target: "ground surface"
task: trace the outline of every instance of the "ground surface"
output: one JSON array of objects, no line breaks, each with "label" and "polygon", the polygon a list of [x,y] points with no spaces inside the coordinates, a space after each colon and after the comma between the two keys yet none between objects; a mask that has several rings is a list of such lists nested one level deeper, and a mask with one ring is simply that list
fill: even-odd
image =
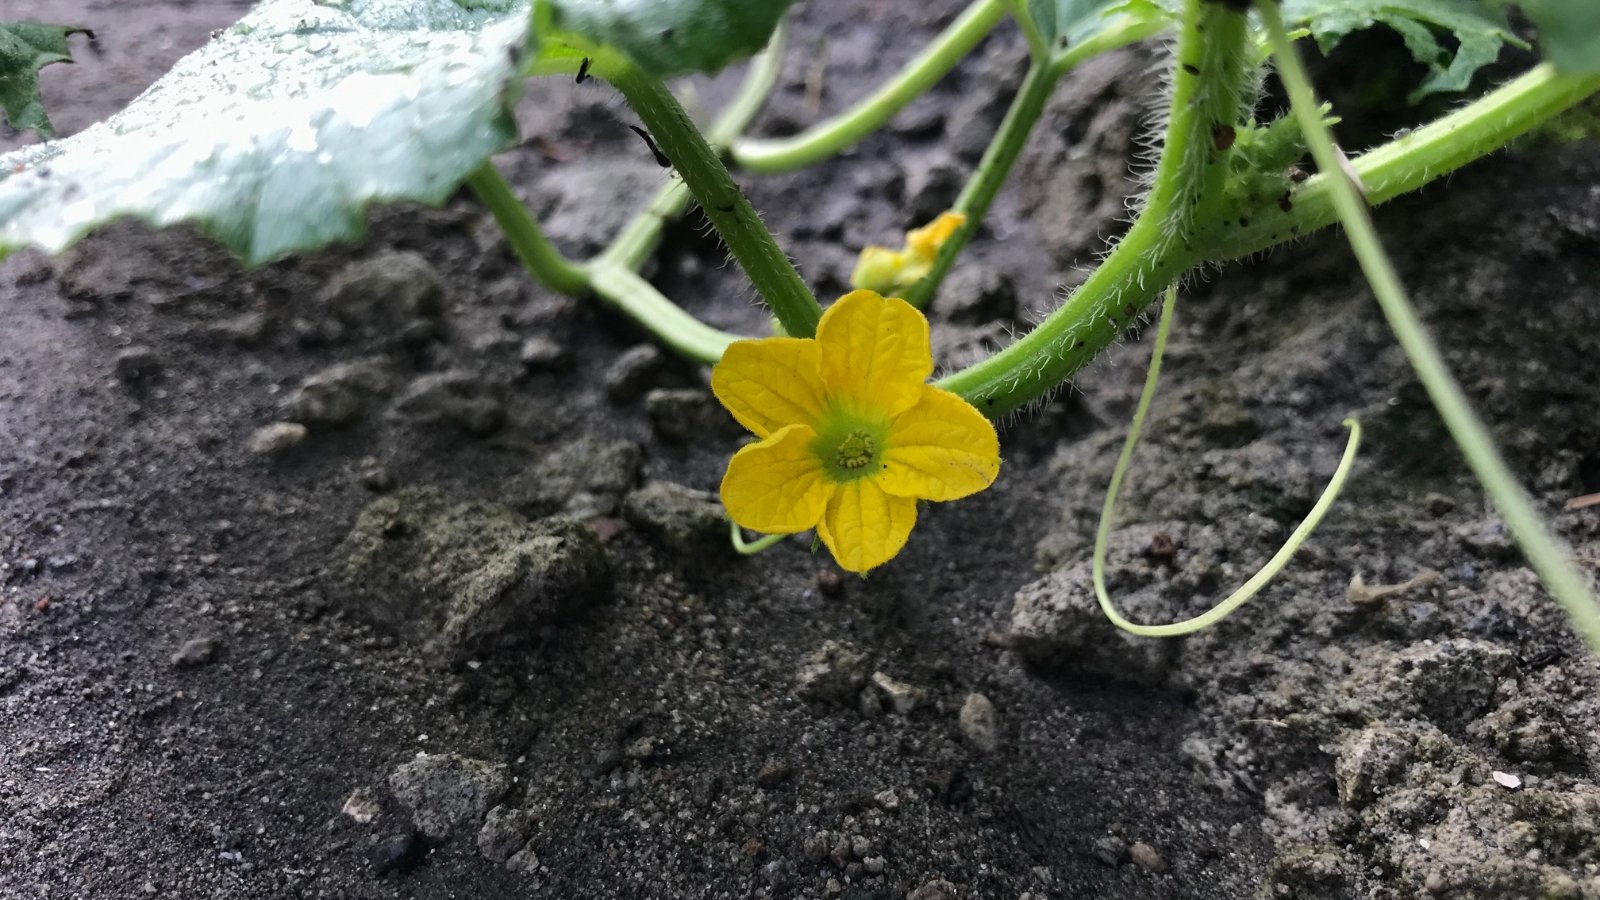
[{"label": "ground surface", "polygon": [[[1152,436],[1136,464],[1113,557],[1112,589],[1136,614],[1163,621],[1197,610],[1250,574],[1308,507],[1341,447],[1340,418],[1356,413],[1370,431],[1354,482],[1321,533],[1275,586],[1219,629],[1177,644],[1124,641],[1097,618],[1085,588],[1093,518],[1141,376],[1142,347],[1121,346],[1051,407],[1008,430],[1001,481],[973,501],[927,510],[906,553],[868,580],[840,579],[799,541],[746,560],[726,548],[705,491],[740,438],[711,408],[701,372],[654,353],[613,313],[530,286],[484,213],[463,196],[442,210],[377,210],[370,241],[243,271],[203,237],[121,224],[55,261],[24,253],[0,268],[0,897],[501,897],[1204,898],[1599,897],[1596,669],[1526,569],[1450,447],[1335,235],[1325,235],[1195,286],[1182,307]],[[1382,211],[1381,224],[1446,352],[1530,488],[1589,567],[1600,557],[1600,510],[1562,512],[1564,499],[1600,490],[1600,156],[1574,146],[1518,149]],[[1069,80],[935,313],[946,361],[1028,321],[1118,227],[1151,61],[1135,52],[1094,63]],[[1005,28],[955,76],[847,157],[812,173],[743,181],[821,294],[840,290],[854,252],[946,206],[1018,78],[1021,42]],[[561,80],[534,87],[524,107],[527,141],[503,165],[572,253],[594,250],[642,193],[665,178],[625,126],[633,120],[610,90]],[[859,97],[950,18],[952,2],[801,5],[784,83],[757,127],[782,133]],[[46,71],[46,102],[64,134],[110,113],[245,5],[210,1],[131,4],[52,0],[50,13],[96,27],[100,52]],[[715,247],[688,224],[671,232],[655,280],[718,325],[755,332],[763,320]],[[302,444],[255,453],[256,429],[283,420],[310,426]],[[1357,574],[1369,585],[1420,582],[1376,600],[1348,587]],[[2,0],[0,18],[41,14],[35,3]],[[820,106],[806,99],[823,59]]]}]

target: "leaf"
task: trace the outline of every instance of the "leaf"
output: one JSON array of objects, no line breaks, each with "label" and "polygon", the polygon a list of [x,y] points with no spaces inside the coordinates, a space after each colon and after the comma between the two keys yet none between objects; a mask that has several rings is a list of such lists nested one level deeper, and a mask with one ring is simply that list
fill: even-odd
[{"label": "leaf", "polygon": [[661,78],[696,72],[715,72],[733,61],[762,49],[794,0],[537,0],[536,21],[576,38],[580,44],[608,45],[619,49],[641,68]]},{"label": "leaf", "polygon": [[[1504,44],[1525,48],[1528,44],[1509,30],[1503,14],[1476,0],[1284,0],[1283,13],[1287,24],[1309,28],[1323,53],[1330,52],[1348,33],[1381,25],[1398,32],[1413,58],[1429,68],[1429,75],[1408,99],[1413,103],[1430,94],[1466,90],[1478,69],[1496,60]],[[1443,48],[1434,34],[1436,30],[1452,33],[1459,45],[1453,54]]]},{"label": "leaf", "polygon": [[1521,0],[1520,7],[1538,30],[1539,43],[1544,56],[1564,74],[1580,75],[1600,73],[1600,13],[1593,0]]},{"label": "leaf", "polygon": [[365,205],[376,200],[408,199],[440,204],[473,168],[517,136],[510,106],[521,83],[521,58],[529,32],[528,0],[473,0],[473,9],[453,0],[264,0],[243,20],[185,59],[123,111],[77,135],[0,156],[0,253],[29,244],[57,253],[97,225],[130,214],[162,226],[193,220],[251,263],[363,233]]},{"label": "leaf", "polygon": [[1144,21],[1164,21],[1172,17],[1167,0],[1027,0],[1027,13],[1045,43],[1056,53],[1079,45],[1109,28],[1123,24],[1125,20]]},{"label": "leaf", "polygon": [[32,129],[46,139],[55,135],[43,106],[39,91],[38,72],[43,66],[53,63],[72,61],[67,38],[74,33],[92,34],[83,28],[27,22],[0,22],[0,104],[11,127],[17,130]]}]

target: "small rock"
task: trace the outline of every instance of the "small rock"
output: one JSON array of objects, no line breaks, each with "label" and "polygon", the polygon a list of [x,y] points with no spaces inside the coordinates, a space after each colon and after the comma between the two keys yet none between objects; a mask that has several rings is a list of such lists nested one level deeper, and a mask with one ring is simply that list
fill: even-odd
[{"label": "small rock", "polygon": [[734,433],[735,422],[708,391],[691,388],[651,389],[645,396],[645,406],[657,435],[668,442],[688,443],[710,434]]},{"label": "small rock", "polygon": [[663,364],[663,355],[655,346],[646,344],[633,347],[619,355],[607,368],[602,378],[602,383],[608,397],[614,402],[626,402],[639,396],[658,378]]},{"label": "small rock", "polygon": [[807,657],[796,674],[797,693],[803,700],[852,705],[868,680],[868,656],[852,645],[844,642],[828,641]]},{"label": "small rock", "polygon": [[362,415],[369,400],[389,392],[392,379],[379,362],[367,361],[336,365],[305,379],[283,404],[286,418],[299,423],[322,423],[336,426],[349,424]]},{"label": "small rock", "polygon": [[283,453],[303,443],[309,435],[309,429],[299,422],[272,422],[255,430],[248,440],[248,451],[256,455],[274,455]]},{"label": "small rock", "polygon": [[927,883],[907,894],[906,900],[957,900],[958,896],[956,887],[952,883],[939,879]]},{"label": "small rock", "polygon": [[[1121,631],[1108,622],[1100,610],[1091,587],[1090,561],[1086,561],[1050,574],[1019,589],[1015,596],[1008,635],[1012,648],[1032,667],[1081,671],[1147,686],[1162,682],[1177,652],[1178,642],[1138,638]],[[1123,598],[1124,613],[1134,617],[1154,612],[1150,620],[1163,621],[1171,618],[1166,609],[1150,610]]]},{"label": "small rock", "polygon": [[266,336],[269,326],[269,320],[263,312],[252,311],[204,325],[201,332],[210,340],[229,343],[236,346],[248,348],[258,346]]},{"label": "small rock", "polygon": [[623,504],[624,517],[647,534],[656,538],[668,548],[681,553],[696,555],[728,546],[728,527],[720,501],[712,494],[667,481],[653,480],[628,495]]},{"label": "small rock", "polygon": [[445,292],[444,282],[427,259],[414,251],[383,252],[370,259],[351,264],[329,283],[324,299],[330,311],[344,323],[354,328],[388,334],[400,334],[420,316],[436,316],[442,311]]},{"label": "small rock", "polygon": [[477,836],[477,846],[481,855],[494,862],[505,862],[523,848],[532,832],[534,823],[534,816],[531,811],[512,808],[501,805],[490,809]]},{"label": "small rock", "polygon": [[1100,862],[1110,867],[1117,867],[1128,861],[1130,853],[1127,843],[1121,838],[1115,835],[1105,835],[1095,841],[1092,850],[1092,855]]},{"label": "small rock", "polygon": [[429,850],[426,840],[414,830],[385,837],[375,848],[372,858],[372,865],[375,872],[380,875],[393,871],[403,874],[414,869],[426,861]]},{"label": "small rock", "polygon": [[341,809],[341,813],[349,817],[358,824],[369,824],[382,814],[382,810],[373,790],[369,788],[363,787],[355,790],[347,797]]},{"label": "small rock", "polygon": [[1146,870],[1156,874],[1166,873],[1169,869],[1168,863],[1154,847],[1144,842],[1135,842],[1129,848],[1129,856],[1134,864]]},{"label": "small rock", "polygon": [[882,874],[886,868],[886,859],[882,856],[867,856],[862,859],[863,870],[869,874]]},{"label": "small rock", "polygon": [[757,784],[764,789],[774,789],[789,780],[793,774],[793,769],[787,762],[778,759],[768,760],[757,776]]},{"label": "small rock", "polygon": [[654,738],[649,736],[639,738],[628,745],[624,750],[624,754],[627,758],[637,760],[647,760],[656,754],[656,742]]},{"label": "small rock", "polygon": [[896,812],[900,807],[900,800],[894,789],[886,789],[874,795],[873,799],[880,809],[889,812]]},{"label": "small rock", "polygon": [[790,885],[784,861],[780,859],[775,859],[763,866],[761,870],[762,876],[774,890],[784,890]]},{"label": "small rock", "polygon": [[570,367],[572,360],[571,355],[565,347],[550,338],[536,335],[525,340],[520,347],[519,358],[523,366],[529,371],[538,372],[554,371]]},{"label": "small rock", "polygon": [[638,444],[625,440],[606,441],[585,437],[563,446],[543,457],[529,472],[528,486],[514,502],[520,508],[531,508],[542,512],[559,511],[576,518],[591,518],[615,514],[623,497],[637,482],[643,454]]},{"label": "small rock", "polygon": [[426,425],[452,424],[475,436],[485,436],[495,431],[504,423],[506,414],[504,405],[492,396],[490,388],[476,375],[463,369],[422,375],[411,382],[392,409],[392,414]]},{"label": "small rock", "polygon": [[741,847],[741,851],[745,856],[753,858],[759,856],[766,851],[765,843],[761,839],[752,837],[746,840]]},{"label": "small rock", "polygon": [[536,872],[540,865],[540,860],[531,848],[525,848],[513,854],[505,861],[505,865],[508,870],[515,873],[526,874]]},{"label": "small rock", "polygon": [[125,382],[134,382],[158,375],[162,368],[161,362],[155,351],[148,347],[140,345],[124,348],[116,354],[114,362],[114,372],[119,379]]},{"label": "small rock", "polygon": [[463,828],[476,829],[489,811],[511,786],[507,767],[453,754],[435,754],[419,753],[414,759],[400,766],[389,776],[388,783],[396,798],[410,809],[416,829],[431,839],[444,840]]},{"label": "small rock", "polygon": [[999,743],[996,712],[992,703],[984,694],[974,692],[968,695],[959,713],[959,724],[964,736],[982,753],[993,753],[998,749]]},{"label": "small rock", "polygon": [[219,648],[218,642],[213,637],[197,637],[185,642],[171,657],[171,664],[178,668],[188,668],[197,667],[211,662],[216,658]]},{"label": "small rock", "polygon": [[1492,770],[1491,775],[1492,779],[1499,785],[1508,790],[1517,790],[1521,788],[1523,784],[1522,778],[1514,774],[1498,770]]},{"label": "small rock", "polygon": [[844,594],[844,580],[838,571],[831,569],[821,569],[816,573],[815,580],[818,591],[825,597],[836,600]]},{"label": "small rock", "polygon": [[886,696],[896,713],[907,716],[925,696],[926,692],[921,688],[899,681],[880,671],[871,676],[872,683]]}]

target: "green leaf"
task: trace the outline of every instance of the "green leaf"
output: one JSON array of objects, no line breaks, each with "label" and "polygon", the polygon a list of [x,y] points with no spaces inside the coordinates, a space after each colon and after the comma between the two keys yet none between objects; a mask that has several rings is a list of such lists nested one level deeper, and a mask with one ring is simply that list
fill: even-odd
[{"label": "green leaf", "polygon": [[1539,43],[1544,56],[1564,74],[1582,75],[1600,73],[1600,9],[1593,0],[1521,0],[1520,7],[1538,30]]},{"label": "green leaf", "polygon": [[46,115],[39,93],[38,70],[51,63],[72,62],[68,41],[69,36],[76,33],[91,34],[84,28],[28,22],[0,22],[0,104],[11,127],[18,130],[32,129],[45,138],[54,137],[54,131]]},{"label": "green leaf", "polygon": [[621,51],[643,70],[662,78],[695,72],[715,72],[734,60],[761,51],[794,0],[538,0],[537,21],[561,33],[554,37],[574,39],[579,45],[608,45]]},{"label": "green leaf", "polygon": [[[1527,44],[1508,29],[1503,13],[1475,0],[1284,0],[1283,15],[1290,27],[1308,27],[1323,52],[1330,52],[1348,33],[1381,25],[1398,32],[1412,56],[1429,69],[1429,75],[1408,99],[1413,103],[1430,94],[1466,90],[1476,70],[1494,61],[1505,44],[1526,48]],[[1452,55],[1436,38],[1436,31],[1452,33],[1459,45]]]},{"label": "green leaf", "polygon": [[1173,17],[1173,5],[1167,0],[1027,0],[1027,13],[1042,40],[1056,53],[1077,46],[1109,28],[1123,23],[1125,19],[1140,21],[1165,21]]},{"label": "green leaf", "polygon": [[264,0],[244,19],[183,60],[121,113],[77,135],[0,156],[0,254],[27,244],[58,252],[99,224],[130,214],[161,225],[193,220],[252,263],[363,233],[365,205],[376,200],[408,199],[440,204],[473,168],[517,137],[510,106],[518,92],[529,27],[528,0],[473,0],[471,9],[456,0]]}]

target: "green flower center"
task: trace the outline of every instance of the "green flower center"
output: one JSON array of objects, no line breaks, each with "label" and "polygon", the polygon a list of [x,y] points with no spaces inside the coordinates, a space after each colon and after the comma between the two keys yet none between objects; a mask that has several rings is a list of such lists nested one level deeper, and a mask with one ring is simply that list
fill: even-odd
[{"label": "green flower center", "polygon": [[829,480],[836,484],[862,479],[882,471],[885,465],[883,458],[889,429],[885,418],[834,404],[824,412],[817,424],[818,435],[811,448]]},{"label": "green flower center", "polygon": [[835,456],[837,464],[844,469],[855,470],[867,466],[876,454],[876,445],[871,435],[863,431],[853,431],[836,447]]}]

